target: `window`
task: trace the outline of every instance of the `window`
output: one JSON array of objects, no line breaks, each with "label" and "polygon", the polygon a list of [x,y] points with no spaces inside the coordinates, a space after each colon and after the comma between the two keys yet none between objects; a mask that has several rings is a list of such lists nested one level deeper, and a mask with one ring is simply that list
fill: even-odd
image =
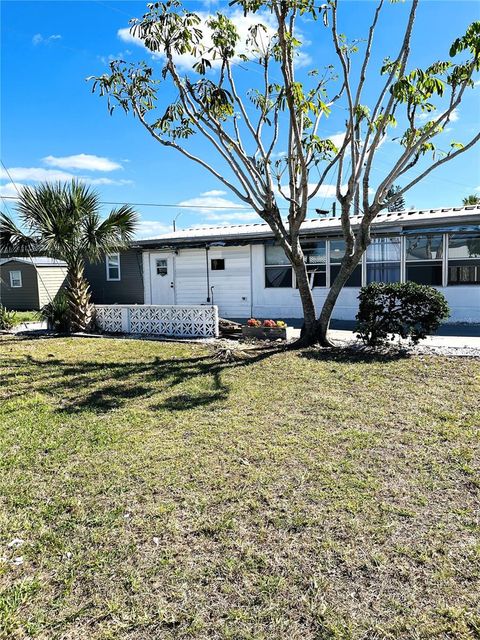
[{"label": "window", "polygon": [[366,264],[367,272],[366,274],[367,284],[374,282],[400,282],[401,252],[401,238],[393,238],[385,237],[383,238],[374,238],[367,249],[366,256]]},{"label": "window", "polygon": [[22,274],[20,270],[14,270],[16,271],[11,271],[9,272],[10,278],[10,286],[13,288],[21,288],[22,286]]},{"label": "window", "polygon": [[106,257],[106,261],[107,281],[120,281],[120,257],[118,253],[113,254],[108,254]]},{"label": "window", "polygon": [[289,261],[283,249],[280,245],[265,245],[265,286],[268,288],[292,288],[292,280],[293,271]]},{"label": "window", "polygon": [[302,248],[304,252],[310,286],[311,288],[318,287],[326,287],[326,241],[302,242]]},{"label": "window", "polygon": [[214,271],[220,271],[225,270],[225,260],[223,259],[211,259],[211,270]]},{"label": "window", "polygon": [[167,275],[168,271],[168,264],[167,259],[156,259],[155,266],[156,264],[156,274],[163,277]]},{"label": "window", "polygon": [[443,234],[420,234],[406,237],[406,280],[422,284],[442,286],[443,240]]},{"label": "window", "polygon": [[[341,265],[340,264],[345,252],[345,244],[344,240],[330,240],[330,285],[332,285],[340,270]],[[361,263],[357,265],[345,284],[346,287],[362,287],[362,267]]]},{"label": "window", "polygon": [[480,284],[480,233],[475,233],[471,234],[450,234],[448,242],[448,285],[475,284]]}]

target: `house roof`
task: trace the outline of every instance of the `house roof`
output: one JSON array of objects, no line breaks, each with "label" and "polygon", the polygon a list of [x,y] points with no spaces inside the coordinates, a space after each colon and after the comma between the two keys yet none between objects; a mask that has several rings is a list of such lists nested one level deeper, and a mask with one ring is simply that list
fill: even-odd
[{"label": "house roof", "polygon": [[47,257],[42,256],[34,257],[23,257],[11,256],[9,257],[0,258],[0,265],[10,262],[20,262],[32,265],[32,264],[36,267],[66,267],[66,263],[63,261]]},{"label": "house roof", "polygon": [[[251,224],[193,228],[181,230],[153,238],[144,239],[134,242],[133,246],[146,248],[151,247],[162,247],[190,244],[202,244],[206,242],[225,241],[231,243],[235,241],[259,240],[265,238],[273,238],[273,233],[268,224],[264,223]],[[401,211],[380,213],[373,222],[372,229],[378,231],[399,231],[406,227],[419,227],[458,224],[471,224],[480,225],[480,204],[463,207]],[[341,223],[339,217],[309,218],[302,223],[301,234],[306,235],[326,235],[341,234]],[[361,216],[352,216],[351,223],[354,228],[360,224]]]}]

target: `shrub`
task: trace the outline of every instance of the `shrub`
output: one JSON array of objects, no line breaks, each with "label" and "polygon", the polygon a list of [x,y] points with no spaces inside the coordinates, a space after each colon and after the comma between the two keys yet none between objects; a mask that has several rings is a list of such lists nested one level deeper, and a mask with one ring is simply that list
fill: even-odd
[{"label": "shrub", "polygon": [[361,289],[359,296],[359,311],[356,317],[358,335],[367,345],[374,346],[385,344],[389,338],[393,341],[396,335],[410,339],[412,344],[416,344],[428,334],[437,330],[441,322],[449,316],[449,308],[445,297],[433,287],[409,282],[404,283],[373,283]]},{"label": "shrub", "polygon": [[66,333],[69,329],[69,306],[67,297],[64,292],[60,292],[53,300],[42,308],[40,313],[43,319],[47,322],[49,329],[53,329],[61,333]]},{"label": "shrub", "polygon": [[0,330],[8,331],[14,327],[17,323],[17,317],[15,312],[7,310],[4,306],[0,304]]}]

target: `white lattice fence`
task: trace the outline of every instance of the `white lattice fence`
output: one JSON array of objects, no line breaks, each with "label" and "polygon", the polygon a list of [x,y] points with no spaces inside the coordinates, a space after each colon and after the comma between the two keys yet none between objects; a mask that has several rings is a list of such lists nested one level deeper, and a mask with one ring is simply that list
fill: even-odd
[{"label": "white lattice fence", "polygon": [[218,337],[218,306],[188,305],[183,306],[169,305],[96,305],[96,321],[101,330],[111,333],[119,333],[148,334],[181,337]]}]

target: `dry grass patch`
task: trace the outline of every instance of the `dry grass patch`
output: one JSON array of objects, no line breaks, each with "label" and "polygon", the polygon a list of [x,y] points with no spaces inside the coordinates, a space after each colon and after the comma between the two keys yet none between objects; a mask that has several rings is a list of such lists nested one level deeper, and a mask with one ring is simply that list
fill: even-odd
[{"label": "dry grass patch", "polygon": [[[285,353],[238,362],[218,362],[203,346],[139,341],[70,339],[25,340],[9,337],[0,340],[0,405],[1,505],[0,625],[4,638],[152,640],[189,638],[304,640],[479,638],[479,467],[480,381],[478,360],[419,357],[400,359],[349,357],[321,352]],[[19,547],[7,546],[15,537],[24,541]]]}]

